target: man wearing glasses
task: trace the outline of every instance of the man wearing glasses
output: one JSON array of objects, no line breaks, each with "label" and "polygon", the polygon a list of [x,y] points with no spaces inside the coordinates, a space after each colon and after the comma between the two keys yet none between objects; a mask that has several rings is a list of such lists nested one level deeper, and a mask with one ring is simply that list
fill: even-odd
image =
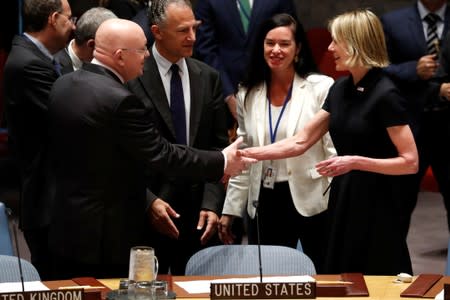
[{"label": "man wearing glasses", "polygon": [[144,33],[138,25],[131,21],[117,18],[104,21],[96,32],[94,58],[91,63],[84,64],[81,69],[63,76],[56,81],[50,94],[49,117],[49,139],[48,148],[50,184],[49,189],[55,198],[55,209],[50,227],[49,238],[52,254],[52,269],[55,278],[63,279],[90,275],[99,278],[115,278],[128,276],[129,248],[138,245],[152,245],[151,236],[148,231],[148,222],[153,216],[150,208],[155,199],[150,193],[144,172],[148,170],[155,174],[162,174],[166,177],[181,177],[188,181],[191,177],[197,180],[220,180],[223,174],[234,175],[239,173],[253,161],[237,156],[237,143],[232,144],[221,152],[194,150],[185,146],[172,145],[162,138],[153,122],[151,108],[122,85],[141,75],[145,59],[149,56]]},{"label": "man wearing glasses", "polygon": [[12,42],[12,48],[5,65],[4,73],[5,108],[9,135],[10,149],[19,169],[21,179],[20,198],[20,225],[30,250],[32,263],[38,270],[42,280],[49,279],[47,236],[52,207],[51,199],[43,195],[42,191],[45,175],[43,166],[44,162],[45,148],[44,142],[47,130],[47,108],[51,87],[60,74],[59,64],[54,60],[54,54],[64,48],[75,26],[71,13],[71,9],[67,0],[25,0],[23,6],[24,34],[15,36]]}]

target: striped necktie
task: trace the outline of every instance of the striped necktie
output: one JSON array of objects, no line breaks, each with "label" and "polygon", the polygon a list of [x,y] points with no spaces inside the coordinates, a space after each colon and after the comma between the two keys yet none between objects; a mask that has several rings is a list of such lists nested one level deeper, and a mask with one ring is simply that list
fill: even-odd
[{"label": "striped necktie", "polygon": [[438,52],[439,46],[439,39],[437,33],[437,23],[440,19],[441,18],[437,15],[433,13],[430,13],[426,15],[424,19],[428,26],[427,29],[427,53],[430,54],[435,54]]},{"label": "striped necktie", "polygon": [[240,15],[242,24],[244,29],[244,32],[246,33],[248,32],[249,20],[250,22],[251,9],[249,0],[238,0],[239,6]]}]

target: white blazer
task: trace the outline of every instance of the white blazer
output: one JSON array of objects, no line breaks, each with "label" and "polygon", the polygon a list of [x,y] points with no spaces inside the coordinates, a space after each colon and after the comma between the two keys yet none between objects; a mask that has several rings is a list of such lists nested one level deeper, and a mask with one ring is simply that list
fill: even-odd
[{"label": "white blazer", "polygon": [[[289,186],[294,204],[298,212],[304,216],[312,216],[327,209],[329,191],[323,196],[323,194],[331,181],[331,177],[323,177],[317,173],[315,166],[318,162],[337,155],[330,137],[328,133],[302,155],[286,159]],[[287,136],[293,136],[320,110],[327,95],[330,87],[333,83],[333,79],[325,75],[313,74],[305,79],[296,75],[294,79],[290,108],[287,125]],[[268,102],[266,97],[267,87],[264,83],[252,90],[244,103],[246,89],[240,89],[237,95],[238,129],[236,133],[244,138],[244,145],[249,147],[256,146],[263,146],[268,124]],[[255,215],[255,209],[252,202],[259,199],[259,193],[262,180],[262,162],[257,162],[240,175],[231,178],[228,186],[222,214],[234,215],[240,217],[244,216],[245,208],[252,219]]]}]

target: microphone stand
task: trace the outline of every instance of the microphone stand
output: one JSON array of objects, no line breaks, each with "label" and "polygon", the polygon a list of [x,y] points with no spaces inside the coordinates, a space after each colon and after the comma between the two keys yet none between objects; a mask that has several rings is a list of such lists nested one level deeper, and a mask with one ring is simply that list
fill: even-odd
[{"label": "microphone stand", "polygon": [[[17,236],[16,223],[15,225],[13,221],[13,232],[15,244],[15,246],[17,254],[19,270],[20,278],[22,287],[22,291],[25,292],[24,282],[22,265],[21,262],[19,247]],[[12,213],[12,211],[10,208],[6,208],[6,212],[9,217],[11,217]]]},{"label": "microphone stand", "polygon": [[262,263],[261,249],[260,234],[259,214],[259,202],[260,201],[256,200],[254,202],[253,200],[253,205],[256,209],[256,214],[255,212],[256,218],[256,223],[257,237],[258,257],[259,268],[260,276],[260,280],[261,284],[263,282]]}]

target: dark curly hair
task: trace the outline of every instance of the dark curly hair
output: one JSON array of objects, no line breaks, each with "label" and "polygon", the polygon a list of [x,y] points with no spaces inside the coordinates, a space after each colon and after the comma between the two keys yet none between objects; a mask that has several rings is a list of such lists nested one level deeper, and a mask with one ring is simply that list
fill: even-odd
[{"label": "dark curly hair", "polygon": [[264,43],[267,33],[273,29],[279,27],[288,26],[292,28],[296,44],[301,46],[301,49],[298,55],[298,60],[294,63],[294,67],[297,74],[304,76],[309,73],[313,72],[317,72],[317,68],[312,57],[307,41],[303,26],[299,23],[290,15],[285,13],[275,15],[263,23],[262,24],[258,31],[250,53],[250,59],[245,77],[241,84],[243,86],[247,88],[247,93],[253,88],[263,82],[270,82],[271,72],[264,58]]}]

